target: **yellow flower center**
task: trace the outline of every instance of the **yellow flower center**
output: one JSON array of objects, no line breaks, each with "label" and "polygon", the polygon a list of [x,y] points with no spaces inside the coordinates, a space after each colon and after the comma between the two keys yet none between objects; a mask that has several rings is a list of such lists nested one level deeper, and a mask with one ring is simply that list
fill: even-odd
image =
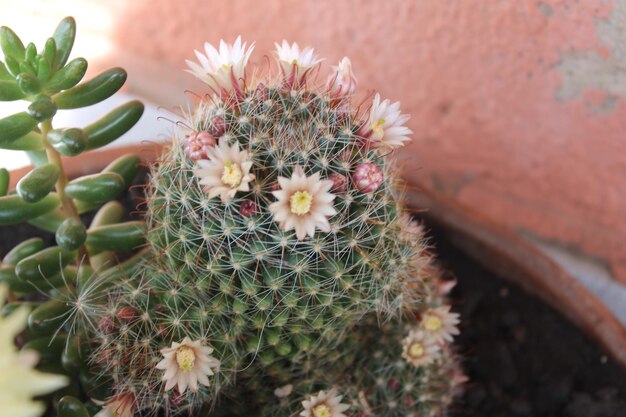
[{"label": "yellow flower center", "polygon": [[179,367],[182,371],[187,372],[191,371],[194,367],[196,357],[193,349],[187,346],[182,346],[177,349],[176,354],[176,359]]},{"label": "yellow flower center", "polygon": [[421,357],[424,353],[424,349],[422,344],[418,342],[414,342],[416,343],[411,344],[409,348],[408,352],[411,357]]},{"label": "yellow flower center", "polygon": [[314,417],[330,417],[331,415],[331,411],[329,407],[325,404],[319,404],[312,409]]},{"label": "yellow flower center", "polygon": [[385,120],[386,119],[382,118],[377,121],[371,124],[371,128],[374,133],[377,137],[381,137],[384,133],[383,124],[384,126]]},{"label": "yellow flower center", "polygon": [[297,65],[298,63],[297,59],[293,59],[292,61],[292,65]]},{"label": "yellow flower center", "polygon": [[311,209],[312,202],[312,198],[311,194],[307,191],[296,191],[290,198],[290,209],[293,214],[299,215],[303,215],[309,213]]},{"label": "yellow flower center", "polygon": [[439,330],[442,326],[442,322],[440,318],[439,317],[428,315],[424,323],[424,327],[428,330],[431,331],[435,331]]},{"label": "yellow flower center", "polygon": [[243,178],[242,172],[238,164],[234,164],[231,162],[226,162],[224,165],[222,177],[221,176],[222,182],[228,185],[233,188],[239,186]]}]

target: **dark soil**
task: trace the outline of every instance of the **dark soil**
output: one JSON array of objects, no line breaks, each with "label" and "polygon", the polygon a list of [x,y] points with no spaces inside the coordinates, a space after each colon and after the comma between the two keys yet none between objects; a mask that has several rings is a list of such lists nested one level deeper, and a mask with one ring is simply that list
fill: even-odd
[{"label": "dark soil", "polygon": [[451,294],[456,311],[461,313],[462,325],[461,334],[455,341],[464,363],[464,369],[470,380],[452,413],[454,417],[509,417],[518,416],[547,417],[626,417],[626,370],[617,365],[590,339],[577,328],[542,301],[481,267],[450,243],[441,232],[433,231],[434,248],[442,265],[459,282]]}]

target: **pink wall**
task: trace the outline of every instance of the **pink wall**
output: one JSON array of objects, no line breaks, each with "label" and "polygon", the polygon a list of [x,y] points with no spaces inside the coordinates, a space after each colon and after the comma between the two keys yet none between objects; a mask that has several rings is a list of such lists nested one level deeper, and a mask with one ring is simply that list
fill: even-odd
[{"label": "pink wall", "polygon": [[[413,160],[408,174],[511,226],[546,241],[553,241],[606,264],[614,275],[626,282],[626,0],[544,0],[475,0],[450,1],[434,0],[378,1],[271,1],[136,0],[128,5],[118,0],[111,7],[116,8],[114,40],[125,55],[132,54],[181,69],[194,48],[200,49],[204,41],[232,40],[239,34],[258,45],[253,59],[258,60],[272,48],[273,42],[284,38],[313,46],[332,65],[345,54],[351,57],[362,90],[376,87],[385,97],[402,102],[404,111],[413,115],[409,125],[415,132],[413,143],[404,155]],[[162,71],[159,87],[169,80],[177,83],[172,91],[202,87],[188,78]]]}]

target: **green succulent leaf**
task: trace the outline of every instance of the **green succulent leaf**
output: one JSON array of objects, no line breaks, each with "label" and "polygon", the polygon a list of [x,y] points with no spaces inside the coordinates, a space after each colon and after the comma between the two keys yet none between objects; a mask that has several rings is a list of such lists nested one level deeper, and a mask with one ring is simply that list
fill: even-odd
[{"label": "green succulent leaf", "polygon": [[45,249],[37,253],[23,259],[16,265],[15,269],[16,275],[21,279],[33,283],[40,283],[44,284],[46,279],[52,277],[60,272],[74,257],[74,253],[70,251],[66,251],[57,246],[53,246]]},{"label": "green succulent leaf", "polygon": [[24,93],[23,93],[16,82],[12,80],[0,80],[0,101],[12,101],[19,100],[25,97]]},{"label": "green succulent leaf", "polygon": [[58,228],[65,219],[65,218],[60,210],[52,210],[52,211],[37,217],[28,220],[28,223],[38,228],[46,231],[51,233],[55,233]]},{"label": "green succulent leaf", "polygon": [[34,203],[41,200],[48,195],[54,188],[60,173],[59,169],[55,164],[49,163],[34,169],[26,175],[17,183],[16,190],[18,195],[27,203]]},{"label": "green succulent leaf", "polygon": [[52,74],[52,70],[51,66],[49,62],[46,58],[42,57],[39,57],[37,65],[37,78],[43,82],[47,81],[50,77]]},{"label": "green succulent leaf", "polygon": [[118,68],[113,68],[104,72],[92,79],[60,93],[54,96],[54,99],[60,109],[72,109],[90,106],[108,98],[120,89],[125,82],[127,77],[125,70]]},{"label": "green succulent leaf", "polygon": [[[32,131],[18,139],[0,147],[1,148],[9,150],[36,151],[43,150],[45,146],[42,136],[38,132]],[[47,156],[46,156],[42,163],[47,163]],[[34,164],[37,165],[42,165],[40,164]],[[44,154],[45,157],[45,151]]]},{"label": "green succulent leaf", "polygon": [[54,93],[74,87],[84,76],[88,67],[87,61],[83,58],[75,58],[66,65],[55,73],[52,76],[44,85],[43,89],[47,92]]},{"label": "green succulent leaf", "polygon": [[5,168],[0,168],[0,197],[5,195],[7,194],[9,185],[10,177],[9,171]]},{"label": "green succulent leaf", "polygon": [[2,265],[0,268],[0,284],[7,285],[10,290],[18,293],[29,292],[33,290],[33,286],[17,278],[14,265]]},{"label": "green succulent leaf", "polygon": [[9,28],[3,25],[0,29],[0,47],[4,53],[5,57],[10,57],[18,62],[22,62],[24,60],[25,52],[25,48],[22,42],[18,36]]},{"label": "green succulent leaf", "polygon": [[53,36],[55,42],[56,52],[56,58],[54,62],[53,68],[57,70],[63,67],[69,58],[74,43],[76,32],[76,23],[73,17],[64,17],[58,25]]},{"label": "green succulent leaf", "polygon": [[55,235],[56,241],[60,248],[70,251],[78,249],[86,241],[86,231],[85,226],[81,220],[77,218],[72,217],[65,220],[58,228]]},{"label": "green succulent leaf", "polygon": [[30,42],[26,47],[24,57],[25,62],[27,62],[32,65],[34,65],[37,55],[37,49],[34,43]]},{"label": "green succulent leaf", "polygon": [[47,136],[48,141],[60,154],[68,156],[75,156],[86,150],[88,137],[83,130],[78,128],[68,128],[66,129],[55,129],[49,132]]},{"label": "green succulent leaf", "polygon": [[17,84],[22,92],[26,95],[34,95],[38,94],[41,90],[41,83],[34,74],[27,72],[22,72],[16,77]]},{"label": "green succulent leaf", "polygon": [[89,150],[98,148],[106,145],[112,142],[121,136],[133,127],[142,116],[144,109],[144,105],[140,101],[134,100],[118,107],[107,114],[99,120],[86,127],[85,130],[89,138],[88,145]]},{"label": "green succulent leaf", "polygon": [[129,251],[137,248],[145,243],[146,224],[141,221],[132,221],[122,223],[106,225],[90,229],[87,236],[87,245],[91,248],[95,250]]},{"label": "green succulent leaf", "polygon": [[19,62],[13,58],[9,56],[5,56],[5,62],[6,68],[13,79],[14,79],[18,76],[21,71]]},{"label": "green succulent leaf", "polygon": [[[68,340],[65,348],[62,354],[61,361],[65,369],[71,372],[76,372],[86,364],[87,357],[83,351],[83,347],[85,342],[82,334],[78,333],[71,336]],[[82,406],[82,403],[78,403]],[[59,405],[61,405],[60,401]]]},{"label": "green succulent leaf", "polygon": [[100,226],[119,222],[123,219],[124,211],[123,206],[117,201],[110,201],[101,207],[95,215],[90,225],[90,228],[94,228]]},{"label": "green succulent leaf", "polygon": [[27,61],[23,61],[19,63],[20,74],[21,73],[25,73],[31,76],[32,77],[36,78],[36,72],[35,67],[28,62]]},{"label": "green succulent leaf", "polygon": [[28,203],[23,200],[17,195],[11,195],[0,197],[0,225],[14,224],[33,219],[53,210],[58,207],[61,203],[60,199],[56,193],[52,193],[35,203]]},{"label": "green succulent leaf", "polygon": [[66,334],[56,334],[53,336],[44,336],[28,341],[22,348],[23,350],[36,351],[39,357],[38,365],[41,367],[43,365],[48,365],[57,362],[60,358],[67,336]]},{"label": "green succulent leaf", "polygon": [[59,400],[58,405],[58,417],[90,417],[87,409],[81,401],[74,397],[69,396],[65,396]]},{"label": "green succulent leaf", "polygon": [[20,112],[4,118],[0,119],[0,148],[4,148],[12,142],[22,137],[31,131],[37,124],[36,120],[31,117],[27,112]]},{"label": "green succulent leaf", "polygon": [[38,252],[44,248],[44,241],[40,238],[36,237],[27,240],[19,244],[6,254],[2,261],[3,264],[10,265],[15,265],[21,260]]},{"label": "green succulent leaf", "polygon": [[55,104],[48,95],[40,95],[30,104],[27,111],[29,115],[39,122],[49,120],[57,113],[57,108]]},{"label": "green succulent leaf", "polygon": [[52,38],[48,38],[46,41],[42,55],[51,66],[51,70],[54,63],[56,58],[56,41]]},{"label": "green succulent leaf", "polygon": [[139,166],[141,162],[141,158],[137,155],[133,154],[127,154],[129,155],[124,155],[111,162],[108,166],[103,169],[103,172],[112,172],[120,175],[124,180],[126,187],[128,187],[131,185],[139,170]]},{"label": "green succulent leaf", "polygon": [[0,62],[0,81],[11,81],[15,78],[11,75],[3,62]]},{"label": "green succulent leaf", "polygon": [[110,172],[95,174],[81,177],[70,182],[66,187],[66,194],[73,198],[87,202],[94,203],[104,203],[117,197],[125,189],[125,183],[123,178],[118,174]]}]

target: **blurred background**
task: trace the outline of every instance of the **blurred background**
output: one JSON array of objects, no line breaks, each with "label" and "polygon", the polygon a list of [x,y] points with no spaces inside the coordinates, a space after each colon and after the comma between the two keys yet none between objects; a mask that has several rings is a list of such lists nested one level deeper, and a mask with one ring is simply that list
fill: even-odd
[{"label": "blurred background", "polygon": [[[412,144],[403,150],[406,177],[444,193],[523,235],[570,269],[626,317],[626,157],[626,0],[513,0],[465,1],[431,0],[340,1],[332,0],[301,1],[113,0],[77,0],[49,1],[1,0],[1,24],[9,25],[20,35],[43,42],[62,17],[73,14],[79,24],[75,56],[83,55],[90,61],[90,76],[110,66],[123,66],[130,72],[125,94],[142,98],[149,108],[140,125],[130,131],[127,140],[165,140],[172,124],[156,119],[189,99],[184,90],[201,93],[207,90],[183,70],[185,59],[193,59],[193,49],[202,49],[205,40],[216,45],[221,37],[231,42],[239,33],[247,42],[257,41],[252,60],[260,63],[273,50],[273,42],[285,39],[312,46],[326,59],[324,71],[346,54],[351,58],[363,97],[375,86],[382,96],[402,103],[403,112],[413,115],[408,125],[414,132]],[[65,123],[78,125],[90,122],[90,110]],[[24,162],[4,153],[0,158],[17,166]],[[106,102],[111,108],[123,100]],[[103,110],[96,107],[93,118]]]}]

